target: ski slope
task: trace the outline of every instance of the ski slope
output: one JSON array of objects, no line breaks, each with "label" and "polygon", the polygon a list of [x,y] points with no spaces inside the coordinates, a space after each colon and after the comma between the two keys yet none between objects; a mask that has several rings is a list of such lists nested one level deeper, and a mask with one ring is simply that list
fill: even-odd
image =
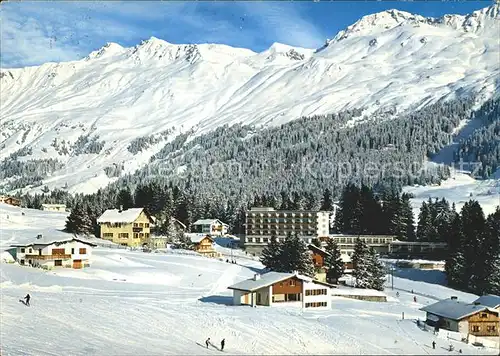
[{"label": "ski slope", "polygon": [[[55,158],[61,161],[65,167],[50,175],[43,183],[50,189],[66,187],[71,192],[93,193],[113,181],[103,170],[115,164],[124,164],[123,174],[132,172],[146,164],[149,158],[180,133],[193,130],[193,135],[199,135],[223,125],[241,123],[263,127],[279,125],[304,116],[333,113],[360,107],[368,114],[378,110],[419,108],[442,99],[477,93],[480,101],[490,98],[498,89],[500,74],[498,36],[500,29],[497,3],[466,16],[447,15],[439,19],[426,18],[395,10],[390,10],[364,17],[338,34],[318,50],[298,48],[276,43],[262,53],[216,44],[178,45],[153,37],[131,48],[125,48],[115,43],[110,43],[81,60],[15,69],[2,69],[0,73],[0,160],[22,149],[19,160]],[[88,136],[104,143],[99,153],[77,153],[73,146],[80,136]],[[133,153],[126,148],[138,137],[154,137],[152,143],[141,152]]]},{"label": "ski slope", "polygon": [[[227,354],[257,354],[368,354],[387,355],[420,354],[439,355],[449,343],[444,334],[437,336],[416,327],[415,320],[425,316],[417,309],[439,298],[445,298],[455,295],[470,302],[475,296],[426,283],[400,279],[395,283],[428,296],[418,296],[417,304],[413,302],[413,294],[402,291],[396,298],[396,290],[386,290],[390,300],[386,303],[365,302],[334,297],[332,310],[304,312],[295,308],[237,307],[230,305],[232,298],[227,286],[252,276],[261,266],[255,261],[236,256],[237,265],[197,256],[140,252],[108,247],[94,248],[92,267],[82,270],[62,269],[47,271],[1,262],[0,279],[2,294],[0,329],[0,344],[2,355],[104,355],[115,354],[126,355],[211,354],[219,352],[215,348],[205,349],[204,342],[209,336],[216,346],[225,337]],[[36,231],[55,232],[65,224],[62,214],[25,209],[23,217],[19,208],[0,204],[0,232],[1,246],[5,250],[12,242],[28,242]],[[452,340],[457,350],[461,348],[464,354],[496,355],[497,351],[490,349],[480,349]],[[18,301],[28,292],[32,296],[30,308]],[[434,339],[438,346],[434,351],[430,345]],[[405,312],[405,319],[401,320],[401,312]]]}]

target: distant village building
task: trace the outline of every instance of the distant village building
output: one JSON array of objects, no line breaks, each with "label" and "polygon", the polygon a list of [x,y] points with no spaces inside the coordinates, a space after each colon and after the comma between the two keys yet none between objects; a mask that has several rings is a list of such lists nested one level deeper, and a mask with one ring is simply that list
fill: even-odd
[{"label": "distant village building", "polygon": [[45,211],[64,212],[66,211],[66,205],[64,204],[42,204],[41,206],[41,210]]},{"label": "distant village building", "polygon": [[189,236],[191,242],[194,250],[198,253],[206,257],[218,257],[221,255],[215,250],[214,245],[215,241],[213,239],[210,235],[201,236],[197,235]]},{"label": "distant village building", "polygon": [[234,305],[267,306],[291,306],[300,307],[306,309],[327,309],[331,308],[331,291],[334,286],[313,279],[296,273],[269,272],[262,275],[257,274],[251,279],[239,282],[227,288],[233,290],[233,301]]},{"label": "distant village building", "polygon": [[470,335],[484,337],[499,337],[499,331],[498,327],[499,323],[499,311],[484,305],[477,303],[467,303],[459,301],[455,299],[447,299],[424,307],[418,310],[426,312],[426,324],[437,328],[451,331],[458,332],[464,335]]},{"label": "distant village building", "polygon": [[100,227],[100,237],[103,239],[108,240],[121,245],[135,247],[146,245],[149,243],[150,233],[150,227],[154,222],[150,215],[142,208],[132,208],[123,210],[124,209],[108,209],[96,220]]},{"label": "distant village building", "polygon": [[200,219],[192,224],[191,232],[201,234],[213,236],[225,236],[228,232],[228,225],[217,219]]},{"label": "distant village building", "polygon": [[16,244],[11,246],[16,248],[16,254],[15,258],[20,265],[26,265],[36,267],[40,267],[48,269],[55,267],[62,267],[78,269],[85,267],[89,267],[91,262],[92,248],[96,245],[74,237],[56,239],[55,238],[39,236],[35,241],[27,244]]},{"label": "distant village building", "polygon": [[14,197],[4,195],[0,195],[0,203],[8,204],[9,205],[21,207],[21,200]]},{"label": "distant village building", "polygon": [[376,302],[387,302],[387,295],[383,292],[371,289],[365,289],[350,287],[346,287],[340,286],[333,290],[332,295],[338,297],[367,301]]},{"label": "distant village building", "polygon": [[326,282],[326,276],[327,270],[325,267],[325,260],[330,254],[323,249],[316,246],[312,244],[307,245],[311,255],[311,257],[315,270],[315,279],[322,282]]}]

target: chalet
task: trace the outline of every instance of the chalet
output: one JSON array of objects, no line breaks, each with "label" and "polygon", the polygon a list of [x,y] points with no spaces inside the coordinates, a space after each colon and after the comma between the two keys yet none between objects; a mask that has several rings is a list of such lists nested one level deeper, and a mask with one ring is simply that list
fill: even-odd
[{"label": "chalet", "polygon": [[301,307],[305,309],[313,308],[316,309],[329,309],[331,306],[331,295],[332,285],[295,273],[268,272],[262,275],[256,274],[252,279],[244,280],[227,288],[233,290],[233,301],[234,305],[249,305],[255,307],[256,305],[267,306],[290,306]]},{"label": "chalet", "polygon": [[218,257],[219,253],[215,250],[214,245],[214,241],[210,235],[200,236],[194,235],[196,236],[190,236],[190,240],[192,244],[193,249],[198,253],[204,256],[209,257]]},{"label": "chalet", "polygon": [[84,267],[89,267],[91,258],[92,250],[96,245],[86,241],[73,237],[56,239],[48,237],[46,238],[39,235],[33,243],[10,245],[16,248],[16,259],[20,265],[25,265],[50,269],[54,267],[62,267],[80,269]]},{"label": "chalet", "polygon": [[326,282],[326,274],[327,270],[325,267],[325,260],[330,254],[324,250],[312,244],[308,244],[308,248],[310,252],[313,263],[315,270],[315,279],[319,281]]},{"label": "chalet", "polygon": [[46,211],[65,212],[66,210],[66,205],[64,204],[42,204],[41,206],[41,210]]},{"label": "chalet", "polygon": [[225,236],[228,232],[228,225],[217,219],[202,219],[198,220],[192,224],[192,232],[202,234],[214,236]]},{"label": "chalet", "polygon": [[14,197],[2,195],[0,195],[0,203],[8,204],[9,205],[21,207],[21,200]]},{"label": "chalet", "polygon": [[133,247],[143,246],[143,245],[147,244],[150,237],[150,225],[154,223],[154,222],[150,215],[142,208],[137,208],[121,209],[110,209],[105,211],[97,220],[97,222],[100,226],[100,237],[103,239],[108,240],[121,245]]},{"label": "chalet", "polygon": [[498,310],[500,313],[500,296],[494,295],[484,295],[482,296],[473,302],[475,303],[486,306],[490,308]]},{"label": "chalet", "polygon": [[499,311],[477,303],[467,303],[461,302],[455,299],[446,299],[419,309],[426,312],[426,324],[439,328],[460,333],[466,335],[470,335],[484,337],[499,337],[499,332],[498,328],[499,320]]}]

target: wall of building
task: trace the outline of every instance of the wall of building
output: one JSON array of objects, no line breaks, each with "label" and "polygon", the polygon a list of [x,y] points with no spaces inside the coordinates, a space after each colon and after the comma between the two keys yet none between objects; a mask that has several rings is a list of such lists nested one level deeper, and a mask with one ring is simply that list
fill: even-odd
[{"label": "wall of building", "polygon": [[[47,268],[55,267],[54,260],[62,260],[63,267],[68,267],[73,268],[72,264],[74,260],[82,260],[82,267],[88,267],[90,264],[92,253],[92,246],[87,245],[77,241],[73,241],[58,246],[55,244],[49,245],[42,248],[36,248],[32,246],[26,247],[17,247],[16,250],[17,259],[20,264],[23,260],[25,265],[29,265],[31,260],[31,265],[38,267],[49,267]],[[71,255],[71,258],[56,258],[49,260],[43,260],[35,258],[37,256],[42,255],[53,255],[53,249],[64,249],[64,255]],[[85,249],[85,253],[80,253],[80,248]],[[35,257],[30,257],[30,255],[35,255]]]},{"label": "wall of building", "polygon": [[[101,238],[122,245],[126,245],[132,247],[136,247],[141,246],[149,240],[150,236],[150,222],[147,216],[143,211],[133,223],[121,223],[116,226],[113,224],[104,223],[100,224],[100,230]],[[120,234],[128,234],[128,238],[120,237]],[[107,236],[107,234],[112,234],[112,236]]]},{"label": "wall of building", "polygon": [[[303,281],[303,307],[309,310],[327,309],[331,308],[331,288],[317,283]],[[321,290],[325,291],[325,294],[313,295],[308,295],[307,291],[313,291],[315,290]],[[326,303],[326,306],[307,307],[307,303]]]}]

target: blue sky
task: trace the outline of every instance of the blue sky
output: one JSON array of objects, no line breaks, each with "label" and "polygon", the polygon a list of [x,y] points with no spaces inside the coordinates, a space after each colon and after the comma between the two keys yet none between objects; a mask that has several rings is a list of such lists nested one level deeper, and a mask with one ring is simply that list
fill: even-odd
[{"label": "blue sky", "polygon": [[275,42],[310,48],[320,47],[327,38],[333,38],[337,32],[358,20],[362,16],[394,8],[425,16],[439,17],[445,14],[465,14],[491,5],[492,1],[447,2],[435,1],[398,2],[384,1],[320,2],[255,1],[237,2],[152,2],[140,1],[118,2],[63,2],[6,2],[0,8],[0,37],[1,53],[0,64],[3,68],[36,65],[51,61],[63,61],[80,59],[109,42],[115,42],[127,47],[134,46],[142,40],[155,36],[172,43],[220,43],[262,51]]}]

